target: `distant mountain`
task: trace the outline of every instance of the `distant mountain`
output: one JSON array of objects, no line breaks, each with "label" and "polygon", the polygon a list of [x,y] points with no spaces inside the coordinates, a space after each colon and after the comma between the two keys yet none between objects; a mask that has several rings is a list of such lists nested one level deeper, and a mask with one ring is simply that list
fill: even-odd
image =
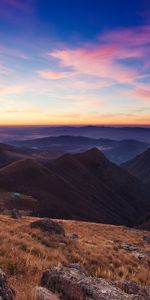
[{"label": "distant mountain", "polygon": [[51,150],[51,149],[43,151],[41,150],[33,149],[29,149],[21,147],[18,147],[6,144],[0,144],[0,167],[3,167],[13,162],[20,160],[29,158],[33,158],[39,161],[45,161],[56,158],[65,153],[63,152],[65,151],[57,150]]},{"label": "distant mountain", "polygon": [[83,153],[75,154],[66,154],[44,165],[32,159],[27,159],[15,162],[7,166],[0,169],[0,188],[6,191],[10,191],[19,192],[24,194],[31,195],[39,200],[39,212],[41,216],[45,216],[57,218],[86,220],[98,222],[116,224],[133,225],[140,216],[145,214],[149,206],[147,196],[145,193],[143,184],[137,179],[121,168],[111,163],[98,149],[94,148]]},{"label": "distant mountain", "polygon": [[102,138],[120,140],[125,139],[132,140],[134,139],[148,143],[150,143],[150,127],[139,127],[111,126],[54,126],[0,126],[0,141],[7,143],[11,140],[17,140],[32,139],[49,136],[71,135],[72,136],[83,136],[93,138]]},{"label": "distant mountain", "polygon": [[16,146],[45,151],[46,150],[52,150],[55,152],[61,151],[68,152],[76,152],[85,151],[92,147],[97,147],[112,161],[119,164],[128,160],[147,149],[150,146],[146,143],[133,140],[123,140],[119,141],[110,139],[97,139],[80,136],[70,136],[66,136],[52,137],[48,137],[37,139],[32,140],[16,141],[10,143]]},{"label": "distant mountain", "polygon": [[109,139],[100,139],[90,138],[82,136],[77,136],[63,135],[61,136],[56,136],[54,137],[50,136],[42,138],[35,139],[29,140],[15,141],[11,141],[12,145],[24,147],[29,148],[35,148],[44,149],[55,148],[53,149],[62,148],[62,147],[66,150],[73,150],[77,148],[83,149],[85,147],[89,147],[95,145],[95,146],[108,147],[112,147],[116,145],[117,145],[118,141],[113,140]]},{"label": "distant mountain", "polygon": [[127,170],[132,174],[141,180],[146,183],[147,182],[150,186],[150,148],[144,152],[137,156],[133,159],[123,164],[122,167],[123,167]]},{"label": "distant mountain", "polygon": [[0,144],[0,167],[4,166],[11,163],[12,162],[23,159],[27,157],[27,153],[24,150],[11,146],[12,145]]}]

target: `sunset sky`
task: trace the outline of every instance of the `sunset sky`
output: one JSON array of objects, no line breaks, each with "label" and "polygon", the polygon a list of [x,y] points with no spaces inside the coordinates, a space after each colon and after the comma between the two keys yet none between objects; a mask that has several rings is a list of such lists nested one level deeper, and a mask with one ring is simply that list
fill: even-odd
[{"label": "sunset sky", "polygon": [[150,0],[131,0],[122,1],[118,0],[10,0],[0,0],[0,124],[85,124],[137,124],[150,125]]}]

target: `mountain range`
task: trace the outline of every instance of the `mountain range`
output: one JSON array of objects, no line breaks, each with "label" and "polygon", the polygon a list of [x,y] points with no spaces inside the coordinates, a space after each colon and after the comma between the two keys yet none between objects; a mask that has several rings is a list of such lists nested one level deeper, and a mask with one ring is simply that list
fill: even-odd
[{"label": "mountain range", "polygon": [[62,135],[64,136],[52,137],[52,136],[41,138],[28,140],[16,141],[10,141],[11,145],[19,147],[36,151],[36,152],[41,151],[50,151],[55,153],[70,152],[74,153],[78,152],[85,151],[93,147],[98,147],[105,154],[107,158],[116,163],[120,164],[134,157],[142,152],[148,148],[149,144],[144,142],[133,140],[116,140],[100,138],[100,139],[84,137],[85,136],[78,136]]},{"label": "mountain range", "polygon": [[56,159],[48,161],[40,162],[35,159],[27,158],[19,160],[0,168],[0,187],[1,191],[6,191],[17,192],[32,196],[38,200],[39,215],[56,218],[72,219],[85,220],[104,223],[115,224],[133,225],[140,217],[146,213],[149,208],[149,198],[147,192],[143,183],[133,175],[131,175],[125,170],[111,162],[105,157],[103,153],[96,148],[84,152],[76,154],[66,154]]},{"label": "mountain range", "polygon": [[124,139],[134,139],[148,143],[150,143],[150,127],[121,126],[0,126],[0,139],[2,143],[7,143],[11,140],[20,140],[40,138],[42,137],[51,136],[69,135],[76,136],[83,136],[93,138],[103,138],[119,140]]}]

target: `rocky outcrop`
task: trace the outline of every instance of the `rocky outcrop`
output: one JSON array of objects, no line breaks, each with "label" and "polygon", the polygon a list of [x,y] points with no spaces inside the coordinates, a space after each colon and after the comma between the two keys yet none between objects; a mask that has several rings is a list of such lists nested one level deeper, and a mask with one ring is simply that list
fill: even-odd
[{"label": "rocky outcrop", "polygon": [[125,292],[123,287],[118,287],[117,284],[111,282],[101,278],[88,277],[84,271],[77,265],[72,265],[67,267],[52,268],[45,271],[42,276],[41,281],[41,285],[46,288],[54,292],[59,292],[61,300],[121,300],[150,300],[149,296],[148,294],[144,295],[140,294],[137,288],[137,294],[133,294],[128,293],[128,290]]},{"label": "rocky outcrop", "polygon": [[145,236],[144,235],[143,240],[150,244],[150,235],[149,236]]},{"label": "rocky outcrop", "polygon": [[123,281],[117,281],[113,282],[113,284],[123,290],[125,293],[133,295],[136,295],[136,298],[133,299],[142,299],[149,300],[150,298],[150,287],[148,286],[143,287],[145,288],[141,288],[137,283],[132,281],[125,280]]},{"label": "rocky outcrop", "polygon": [[150,256],[150,252],[148,251],[144,251],[146,250],[141,249],[141,247],[134,245],[133,245],[129,243],[125,243],[118,240],[115,240],[114,242],[116,246],[120,249],[122,249],[128,252],[131,252],[134,256],[140,260],[142,260],[146,258],[149,258]]},{"label": "rocky outcrop", "polygon": [[63,235],[64,237],[65,233],[64,229],[61,223],[59,222],[53,221],[49,219],[45,218],[41,219],[40,219],[31,223],[31,227],[34,228],[38,228],[42,230],[43,231],[48,232],[52,234],[56,234]]},{"label": "rocky outcrop", "polygon": [[36,287],[33,291],[33,299],[40,300],[60,300],[60,298],[55,294],[45,288],[41,287]]},{"label": "rocky outcrop", "polygon": [[7,282],[7,278],[4,272],[0,269],[0,300],[14,300],[15,298],[15,292],[10,288],[9,287]]},{"label": "rocky outcrop", "polygon": [[65,235],[66,237],[67,238],[72,240],[76,240],[80,237],[75,233],[69,233]]}]

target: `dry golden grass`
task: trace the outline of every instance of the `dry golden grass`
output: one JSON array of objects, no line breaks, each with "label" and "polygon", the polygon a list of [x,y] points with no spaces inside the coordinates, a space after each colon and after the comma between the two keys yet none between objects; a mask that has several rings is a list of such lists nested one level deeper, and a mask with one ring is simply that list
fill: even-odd
[{"label": "dry golden grass", "polygon": [[7,216],[0,215],[0,267],[6,272],[9,277],[9,281],[11,285],[17,292],[17,300],[31,300],[31,292],[33,288],[39,284],[40,278],[43,270],[52,266],[56,266],[69,263],[79,263],[84,266],[90,275],[99,277],[108,278],[113,280],[128,279],[136,281],[143,285],[150,285],[150,273],[149,268],[150,262],[147,258],[140,260],[134,256],[133,252],[128,252],[118,247],[114,241],[116,240],[138,246],[144,251],[150,251],[148,243],[143,241],[143,235],[147,233],[144,232],[119,226],[107,225],[90,223],[73,221],[61,221],[63,222],[66,233],[77,233],[80,238],[76,241],[71,241],[66,238],[62,238],[54,236],[49,236],[49,234],[41,232],[40,230],[31,228],[30,223],[35,219],[30,217],[25,217],[21,220],[14,220]]}]

